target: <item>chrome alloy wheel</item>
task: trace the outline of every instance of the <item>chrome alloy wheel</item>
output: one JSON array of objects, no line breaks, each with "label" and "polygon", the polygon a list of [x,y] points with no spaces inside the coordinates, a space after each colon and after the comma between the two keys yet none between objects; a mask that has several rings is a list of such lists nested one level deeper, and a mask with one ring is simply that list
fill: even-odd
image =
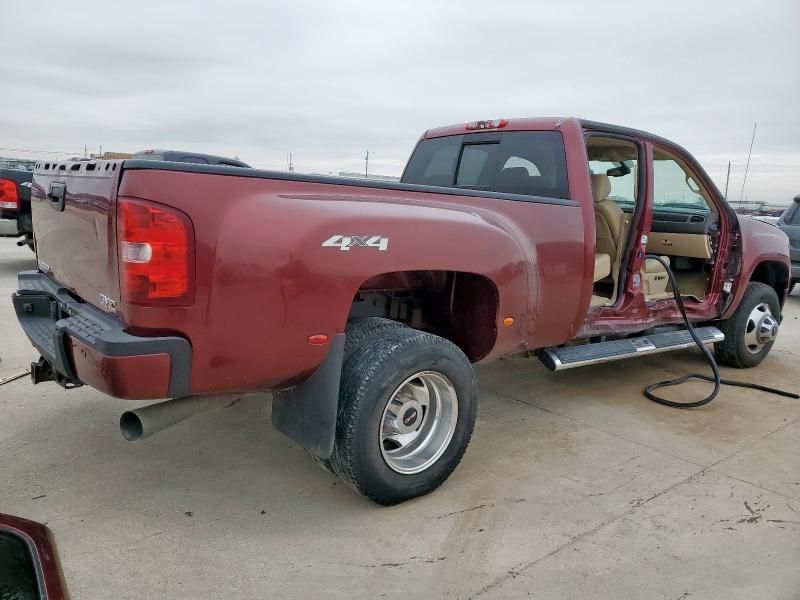
[{"label": "chrome alloy wheel", "polygon": [[380,426],[380,442],[383,459],[393,471],[403,474],[415,474],[423,471],[435,463],[445,451],[453,437],[458,417],[458,398],[455,388],[449,379],[440,373],[432,371],[424,371],[413,375],[401,383],[391,396],[384,410]]},{"label": "chrome alloy wheel", "polygon": [[752,354],[756,354],[762,350],[764,346],[772,342],[776,339],[778,333],[779,323],[772,315],[769,305],[765,303],[760,303],[751,311],[746,323],[744,339],[745,345],[748,351]]}]

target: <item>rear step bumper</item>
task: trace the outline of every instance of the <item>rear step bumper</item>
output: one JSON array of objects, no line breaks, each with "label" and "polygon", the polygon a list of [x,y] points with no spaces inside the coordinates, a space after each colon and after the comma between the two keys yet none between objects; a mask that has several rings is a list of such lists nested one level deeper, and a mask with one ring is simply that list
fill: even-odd
[{"label": "rear step bumper", "polygon": [[[547,368],[556,371],[612,361],[692,347],[695,343],[687,329],[638,337],[580,345],[548,348],[540,352],[540,358]],[[704,345],[724,341],[724,334],[714,326],[696,327],[695,332]]]},{"label": "rear step bumper", "polygon": [[[179,337],[141,337],[127,334],[120,320],[87,303],[78,301],[56,282],[45,274],[35,271],[21,272],[18,277],[19,288],[12,298],[18,319],[28,338],[52,369],[54,378],[64,385],[85,383],[111,396],[130,399],[156,399],[187,396],[190,392],[191,348],[187,339]],[[41,373],[48,370],[41,365],[35,372]]]}]

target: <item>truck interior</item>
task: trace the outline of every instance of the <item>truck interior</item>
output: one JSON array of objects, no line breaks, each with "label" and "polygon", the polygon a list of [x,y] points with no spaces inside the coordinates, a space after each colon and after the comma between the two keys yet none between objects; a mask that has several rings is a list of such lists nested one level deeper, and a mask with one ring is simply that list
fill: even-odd
[{"label": "truck interior", "polygon": [[[719,215],[708,192],[698,182],[686,165],[678,156],[657,147],[654,151],[653,172],[654,178],[652,223],[646,246],[647,253],[661,256],[674,272],[681,294],[688,301],[704,301],[713,267],[719,228]],[[591,305],[597,307],[614,305],[619,295],[619,283],[637,205],[641,200],[638,188],[639,157],[636,145],[628,141],[613,137],[592,136],[586,140],[596,221],[595,280]],[[640,273],[642,287],[646,301],[653,302],[673,297],[666,270],[657,260],[647,259]]]}]

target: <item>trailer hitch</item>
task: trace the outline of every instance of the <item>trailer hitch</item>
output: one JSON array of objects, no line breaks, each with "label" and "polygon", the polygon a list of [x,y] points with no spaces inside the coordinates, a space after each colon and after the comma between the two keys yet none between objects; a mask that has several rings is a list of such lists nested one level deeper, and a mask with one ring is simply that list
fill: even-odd
[{"label": "trailer hitch", "polygon": [[54,381],[62,387],[66,389],[73,389],[82,386],[82,382],[71,379],[56,371],[53,367],[44,357],[40,357],[37,362],[32,362],[30,369],[31,380],[34,385],[42,382]]}]

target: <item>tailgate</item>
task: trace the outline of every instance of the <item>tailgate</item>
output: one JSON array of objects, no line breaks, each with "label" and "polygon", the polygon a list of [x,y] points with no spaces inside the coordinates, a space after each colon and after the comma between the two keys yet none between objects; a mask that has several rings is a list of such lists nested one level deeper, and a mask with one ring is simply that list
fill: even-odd
[{"label": "tailgate", "polygon": [[34,173],[31,200],[38,264],[41,271],[48,273],[62,285],[86,301],[107,311],[119,300],[119,284],[115,229],[115,204],[122,161],[68,161],[59,163],[40,163]]}]

